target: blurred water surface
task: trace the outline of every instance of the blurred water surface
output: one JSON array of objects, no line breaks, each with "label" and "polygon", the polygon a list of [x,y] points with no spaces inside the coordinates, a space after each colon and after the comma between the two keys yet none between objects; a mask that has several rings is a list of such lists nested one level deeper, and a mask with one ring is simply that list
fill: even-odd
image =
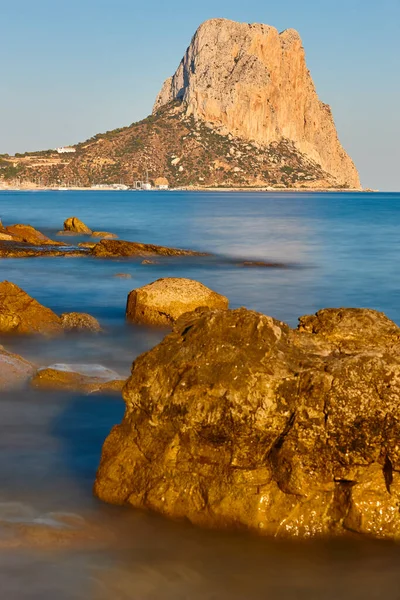
[{"label": "blurred water surface", "polygon": [[[124,319],[126,296],[131,289],[165,276],[189,277],[198,280],[230,298],[231,307],[246,306],[296,325],[298,316],[329,306],[363,306],[383,311],[400,325],[399,237],[400,194],[303,193],[73,192],[0,192],[0,217],[4,224],[29,223],[53,238],[67,217],[77,216],[94,230],[115,232],[121,239],[208,251],[215,257],[161,260],[159,264],[142,264],[140,259],[46,258],[0,260],[0,280],[11,280],[56,312],[85,311],[99,318],[106,331],[101,336],[71,335],[59,340],[0,337],[0,343],[42,366],[58,362],[100,363],[127,375],[134,357],[161,341],[165,331],[127,325]],[[279,599],[374,599],[388,595],[398,597],[400,548],[394,544],[355,539],[299,543],[257,539],[247,535],[201,531],[128,509],[105,506],[92,497],[91,490],[103,440],[113,425],[121,420],[125,405],[117,398],[36,392],[30,389],[0,395],[0,597],[9,600],[88,600]],[[92,544],[65,545],[49,543],[9,543],[10,532],[1,523],[39,524],[55,513],[69,513],[99,528]],[[245,268],[239,263],[256,260],[280,263],[282,268]],[[131,275],[130,279],[113,277],[120,272]]]}]

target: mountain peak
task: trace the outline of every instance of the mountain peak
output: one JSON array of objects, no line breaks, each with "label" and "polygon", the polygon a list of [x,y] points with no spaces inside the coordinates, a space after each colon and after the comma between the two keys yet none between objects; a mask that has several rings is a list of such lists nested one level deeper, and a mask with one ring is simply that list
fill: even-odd
[{"label": "mountain peak", "polygon": [[175,74],[166,80],[156,100],[153,110],[154,114],[162,107],[174,100],[181,101],[184,114],[218,127],[223,127],[234,136],[268,146],[272,143],[287,140],[294,143],[298,150],[314,161],[340,185],[359,188],[360,184],[357,170],[339,142],[330,108],[319,100],[313,81],[306,65],[305,55],[300,35],[295,29],[287,29],[280,33],[270,25],[241,23],[218,18],[206,21],[198,28]]}]

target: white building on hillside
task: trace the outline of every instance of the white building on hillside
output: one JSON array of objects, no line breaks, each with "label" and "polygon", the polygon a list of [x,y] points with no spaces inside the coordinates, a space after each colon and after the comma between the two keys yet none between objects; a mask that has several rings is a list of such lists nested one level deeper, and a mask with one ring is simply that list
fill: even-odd
[{"label": "white building on hillside", "polygon": [[76,151],[76,149],[71,147],[59,147],[56,149],[59,154],[66,153],[75,153]]}]

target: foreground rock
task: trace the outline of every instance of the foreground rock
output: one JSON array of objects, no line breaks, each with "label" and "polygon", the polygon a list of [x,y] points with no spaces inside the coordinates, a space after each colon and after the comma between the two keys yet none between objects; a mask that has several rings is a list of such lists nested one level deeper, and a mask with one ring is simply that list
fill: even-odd
[{"label": "foreground rock", "polygon": [[112,430],[105,443],[95,486],[96,495],[108,502],[149,509],[174,518],[186,518],[198,525],[217,527],[240,527],[275,536],[303,536],[339,534],[349,531],[381,537],[400,537],[400,329],[383,314],[370,310],[329,309],[301,319],[296,332],[283,323],[251,311],[239,309],[232,311],[199,311],[184,316],[162,343],[136,360],[123,394],[127,407],[123,422]]},{"label": "foreground rock", "polygon": [[65,331],[82,331],[101,332],[102,330],[100,324],[96,318],[86,313],[81,313],[74,312],[70,313],[63,313],[60,318],[63,327]]},{"label": "foreground rock", "polygon": [[50,334],[56,334],[61,333],[63,329],[61,319],[50,309],[42,305],[15,284],[7,281],[0,282],[0,333],[8,333],[31,334],[35,333]]},{"label": "foreground rock", "polygon": [[163,326],[169,326],[183,314],[194,310],[200,307],[211,308],[227,309],[229,304],[228,299],[196,281],[183,278],[163,278],[143,287],[132,290],[128,296],[126,311],[126,318],[132,322]]},{"label": "foreground rock", "polygon": [[19,356],[8,352],[0,345],[0,391],[7,391],[24,387],[29,380],[33,375],[36,369],[33,365]]},{"label": "foreground rock", "polygon": [[76,217],[72,217],[65,220],[64,225],[64,231],[79,234],[92,235],[92,230],[87,227],[81,220]]},{"label": "foreground rock", "polygon": [[116,372],[99,365],[65,364],[56,364],[39,370],[31,381],[31,385],[36,388],[51,390],[74,391],[88,393],[120,393],[125,382]]},{"label": "foreground rock", "polygon": [[208,254],[194,251],[172,248],[149,244],[144,244],[136,242],[129,242],[121,240],[110,240],[104,239],[95,245],[91,252],[92,255],[99,257],[127,257],[136,256],[140,257],[153,256],[206,256]]}]

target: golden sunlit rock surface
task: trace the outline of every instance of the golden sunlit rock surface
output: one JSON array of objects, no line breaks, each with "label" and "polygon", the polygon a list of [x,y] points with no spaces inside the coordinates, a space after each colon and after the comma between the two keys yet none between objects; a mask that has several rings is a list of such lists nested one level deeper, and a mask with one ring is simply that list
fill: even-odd
[{"label": "golden sunlit rock surface", "polygon": [[153,349],[137,358],[133,365],[131,376],[123,390],[127,410],[121,424],[113,428],[105,443],[95,486],[97,496],[107,502],[152,510],[172,518],[188,519],[195,524],[208,527],[244,528],[268,535],[303,537],[354,532],[382,537],[400,537],[400,485],[398,479],[400,458],[400,329],[382,313],[364,309],[327,309],[301,319],[297,331],[270,317],[242,308],[234,310],[199,310],[183,315],[169,335]]},{"label": "golden sunlit rock surface", "polygon": [[228,299],[196,281],[184,278],[163,278],[142,287],[132,290],[128,296],[126,312],[127,319],[134,322],[163,326],[169,326],[173,323],[183,314],[201,307],[227,309],[229,305]]}]

